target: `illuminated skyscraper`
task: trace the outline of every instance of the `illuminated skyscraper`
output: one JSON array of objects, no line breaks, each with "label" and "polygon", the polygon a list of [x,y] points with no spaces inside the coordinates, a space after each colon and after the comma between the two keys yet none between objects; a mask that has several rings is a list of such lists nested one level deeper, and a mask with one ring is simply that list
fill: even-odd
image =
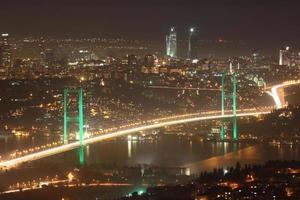
[{"label": "illuminated skyscraper", "polygon": [[177,34],[174,27],[173,26],[170,30],[169,34],[167,35],[166,36],[166,55],[170,57],[175,58],[177,57]]},{"label": "illuminated skyscraper", "polygon": [[285,49],[281,49],[279,52],[279,65],[283,65],[291,67],[293,67],[297,65],[297,60],[298,54],[296,52],[292,51],[290,47],[288,45]]},{"label": "illuminated skyscraper", "polygon": [[9,43],[8,38],[9,40],[9,34],[5,33],[3,33],[2,35],[1,33],[0,50],[0,78],[5,78],[8,74],[9,67],[11,66],[11,52]]},{"label": "illuminated skyscraper", "polygon": [[5,66],[10,66],[11,64],[11,54],[9,42],[8,40],[9,34],[5,33],[1,34],[1,50],[2,48],[1,54],[2,52],[1,60],[1,64]]},{"label": "illuminated skyscraper", "polygon": [[287,65],[287,60],[286,62],[288,51],[289,53],[289,48],[288,46],[284,49],[280,49],[279,52],[279,65]]},{"label": "illuminated skyscraper", "polygon": [[188,41],[188,45],[187,58],[192,59],[198,58],[197,57],[197,47],[196,32],[195,27],[194,29],[193,27],[189,29]]},{"label": "illuminated skyscraper", "polygon": [[259,66],[261,62],[261,56],[258,50],[254,50],[252,54],[252,59],[253,67],[259,67]]}]

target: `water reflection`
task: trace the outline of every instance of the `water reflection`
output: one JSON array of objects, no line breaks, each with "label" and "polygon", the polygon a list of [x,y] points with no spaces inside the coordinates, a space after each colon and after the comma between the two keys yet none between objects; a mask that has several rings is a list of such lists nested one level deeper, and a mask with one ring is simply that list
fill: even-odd
[{"label": "water reflection", "polygon": [[192,153],[193,151],[193,141],[191,139],[189,142],[189,152]]},{"label": "water reflection", "polygon": [[216,148],[216,153],[218,156],[221,152],[222,150],[223,152],[224,143],[220,142],[217,142],[216,145],[217,150]]},{"label": "water reflection", "polygon": [[[267,143],[253,145],[244,143],[218,142],[212,142],[202,141],[196,138],[195,139],[179,138],[174,135],[162,135],[159,139],[152,141],[136,141],[124,139],[120,139],[112,141],[105,141],[89,145],[85,147],[59,155],[43,159],[42,162],[54,162],[63,165],[69,165],[89,163],[114,164],[133,166],[139,164],[149,164],[159,166],[165,166],[176,167],[181,166],[188,167],[191,174],[204,170],[211,170],[214,168],[229,166],[235,166],[236,162],[245,163],[259,163],[264,162],[270,159],[287,159],[285,160],[299,159],[299,145],[292,145],[272,146]],[[0,139],[0,152],[8,152],[20,148],[31,146],[33,143],[37,145],[51,139],[41,138],[33,138],[12,137]]]},{"label": "water reflection", "polygon": [[233,150],[231,151],[236,152],[238,149],[238,144],[237,143],[233,143]]},{"label": "water reflection", "polygon": [[51,143],[55,141],[59,141],[57,137],[51,137],[25,136],[0,136],[0,155],[7,154],[5,153],[9,153],[12,151],[26,149],[30,148],[34,146],[39,146],[44,144]]},{"label": "water reflection", "polygon": [[85,146],[80,146],[78,150],[79,154],[79,163],[82,167],[85,163]]},{"label": "water reflection", "polygon": [[224,142],[223,144],[224,148],[224,152],[225,154],[228,153],[228,142]]},{"label": "water reflection", "polygon": [[127,147],[128,151],[128,158],[131,158],[132,154],[132,150],[131,147],[132,145],[131,140],[128,140],[127,143],[128,143]]},{"label": "water reflection", "polygon": [[88,160],[90,156],[90,145],[87,145],[86,148],[86,156]]}]

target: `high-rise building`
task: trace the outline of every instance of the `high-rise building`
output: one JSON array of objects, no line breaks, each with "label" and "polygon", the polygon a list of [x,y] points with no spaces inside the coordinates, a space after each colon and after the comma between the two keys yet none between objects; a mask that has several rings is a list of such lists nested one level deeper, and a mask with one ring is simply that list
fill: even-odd
[{"label": "high-rise building", "polygon": [[166,36],[166,55],[172,58],[176,58],[177,56],[177,34],[174,27],[173,26],[170,30],[169,34],[167,35]]},{"label": "high-rise building", "polygon": [[44,57],[45,55],[44,59],[44,63],[45,61],[46,66],[50,68],[53,67],[53,66],[55,62],[54,52],[53,49],[46,49],[45,52]]},{"label": "high-rise building", "polygon": [[9,41],[9,35],[10,34],[5,33],[1,34],[1,50],[2,48],[1,64],[5,66],[10,66],[11,64],[11,52],[9,43],[8,39]]},{"label": "high-rise building", "polygon": [[156,56],[154,55],[148,54],[150,55],[146,55],[144,61],[144,66],[147,67],[151,67],[155,66],[155,62]]},{"label": "high-rise building", "polygon": [[286,49],[281,49],[279,52],[279,65],[285,65],[290,66],[290,57],[291,51],[289,46],[288,46],[286,47],[284,48]]},{"label": "high-rise building", "polygon": [[280,49],[279,52],[279,65],[286,65],[284,64],[286,61],[287,54],[289,50],[289,49],[288,45],[285,49]]},{"label": "high-rise building", "polygon": [[188,45],[187,58],[190,59],[196,59],[198,57],[197,46],[196,29],[192,27],[192,28],[189,29],[188,41]]},{"label": "high-rise building", "polygon": [[3,55],[2,50],[3,52],[2,47],[0,44],[0,66],[2,66],[3,59]]},{"label": "high-rise building", "polygon": [[297,65],[297,60],[298,54],[296,52],[292,51],[290,47],[288,45],[285,49],[281,49],[279,52],[279,65],[283,65],[291,67],[293,67]]},{"label": "high-rise building", "polygon": [[136,55],[130,54],[132,55],[128,55],[127,58],[126,65],[128,70],[132,72],[136,72],[140,71],[140,65],[138,65],[138,59]]},{"label": "high-rise building", "polygon": [[129,68],[135,68],[135,67],[137,64],[137,56],[135,55],[128,55],[128,64]]},{"label": "high-rise building", "polygon": [[0,50],[0,78],[2,79],[6,77],[7,77],[8,73],[9,68],[10,70],[11,62],[11,51],[9,43],[9,34],[7,33],[3,33],[2,35],[1,33]]},{"label": "high-rise building", "polygon": [[300,52],[299,52],[295,55],[297,55],[296,59],[296,63],[295,61],[296,64],[296,68],[297,66],[299,70],[300,68]]},{"label": "high-rise building", "polygon": [[258,50],[254,50],[252,53],[252,62],[254,67],[259,67],[259,66],[261,62],[261,56],[259,51]]}]

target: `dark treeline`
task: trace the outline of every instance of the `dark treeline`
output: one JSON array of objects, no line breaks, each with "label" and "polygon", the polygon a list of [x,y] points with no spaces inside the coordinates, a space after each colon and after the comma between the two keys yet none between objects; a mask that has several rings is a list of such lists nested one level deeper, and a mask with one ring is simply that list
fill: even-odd
[{"label": "dark treeline", "polygon": [[241,132],[246,132],[250,133],[254,135],[261,136],[266,138],[270,137],[275,138],[273,137],[284,138],[295,138],[300,136],[299,132],[300,126],[299,128],[300,116],[300,105],[295,105],[293,106],[289,105],[288,107],[281,109],[272,111],[272,113],[265,115],[262,120],[255,120],[250,123],[240,123],[239,128]]}]

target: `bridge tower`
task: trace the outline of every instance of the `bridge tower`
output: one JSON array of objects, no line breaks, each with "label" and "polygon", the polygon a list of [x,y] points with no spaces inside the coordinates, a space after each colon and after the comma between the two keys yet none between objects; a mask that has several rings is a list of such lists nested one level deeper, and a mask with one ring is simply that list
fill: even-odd
[{"label": "bridge tower", "polygon": [[[83,128],[84,121],[83,120],[83,89],[81,88],[65,88],[64,91],[64,134],[63,138],[64,142],[64,144],[67,144],[68,142],[68,124],[69,122],[76,123],[78,124],[79,136],[79,141],[81,146],[83,146],[84,133]],[[68,103],[69,95],[71,94],[76,95],[77,93],[78,97],[78,114],[75,116],[69,116],[68,113]]]},{"label": "bridge tower", "polygon": [[[63,136],[64,144],[68,144],[68,124],[71,123],[76,123],[78,124],[79,138],[80,146],[78,150],[79,155],[79,159],[80,165],[84,165],[85,161],[84,154],[84,147],[83,143],[84,135],[83,125],[84,127],[83,110],[83,90],[80,86],[80,88],[65,88],[64,91],[64,102],[63,100],[64,106],[64,134]],[[68,113],[68,102],[69,96],[70,94],[79,96],[78,97],[78,114],[74,116],[69,116]]]},{"label": "bridge tower", "polygon": [[[221,140],[224,140],[225,138],[225,129],[224,124],[226,119],[224,118],[225,112],[225,99],[232,99],[233,123],[233,131],[232,136],[233,134],[233,140],[236,141],[238,137],[237,132],[237,125],[236,98],[236,89],[237,91],[236,84],[236,73],[232,72],[233,73],[224,72],[222,75],[222,79],[221,102],[221,113],[222,117],[221,122]],[[233,87],[232,92],[228,95],[229,94],[225,94],[225,78],[229,76],[233,85]]]}]

